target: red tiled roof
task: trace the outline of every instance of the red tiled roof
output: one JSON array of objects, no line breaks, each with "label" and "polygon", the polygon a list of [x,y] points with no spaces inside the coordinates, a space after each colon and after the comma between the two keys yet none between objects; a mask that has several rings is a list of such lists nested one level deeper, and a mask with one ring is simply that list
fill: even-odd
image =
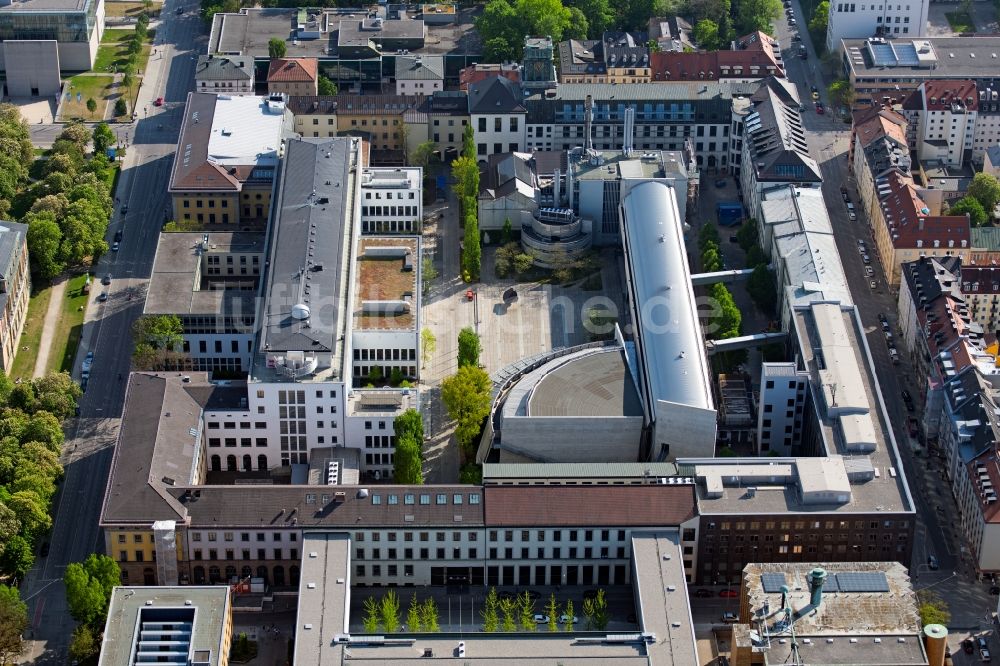
[{"label": "red tiled roof", "polygon": [[520,82],[520,71],[512,66],[508,66],[496,64],[477,64],[462,69],[459,76],[460,90],[467,90],[469,85],[480,82],[492,76],[502,76],[513,82]]},{"label": "red tiled roof", "polygon": [[874,107],[869,107],[853,112],[853,133],[860,139],[862,147],[868,146],[872,141],[888,136],[904,147],[907,143],[905,134],[906,120],[902,115],[888,108]]},{"label": "red tiled roof", "polygon": [[930,250],[958,250],[970,247],[970,225],[967,216],[931,216],[926,214],[927,207],[919,196],[911,178],[891,169],[884,177],[877,178],[876,187],[879,192],[880,203],[894,248],[922,248]]},{"label": "red tiled roof", "polygon": [[267,78],[267,82],[312,82],[317,80],[318,70],[318,60],[314,58],[277,58],[270,61]]},{"label": "red tiled roof", "polygon": [[523,527],[544,525],[585,527],[594,524],[595,513],[600,511],[603,524],[613,526],[666,526],[677,525],[694,517],[696,513],[694,489],[692,485],[644,486],[489,486],[485,487],[485,525]]},{"label": "red tiled roof", "polygon": [[772,74],[784,78],[784,70],[765,49],[753,50],[694,52],[681,52],[663,51],[650,54],[651,81],[677,81],[716,80],[728,78],[758,78]]},{"label": "red tiled roof", "polygon": [[951,111],[953,103],[959,103],[967,110],[975,112],[978,108],[978,95],[975,82],[971,80],[930,80],[924,82],[906,98],[903,105],[905,109],[916,110],[939,111]]}]

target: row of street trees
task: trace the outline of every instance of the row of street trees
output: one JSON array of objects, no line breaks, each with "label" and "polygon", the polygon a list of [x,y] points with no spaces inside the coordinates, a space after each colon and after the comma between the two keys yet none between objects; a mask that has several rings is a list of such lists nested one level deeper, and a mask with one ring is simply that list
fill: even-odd
[{"label": "row of street trees", "polygon": [[394,482],[400,484],[423,484],[422,464],[424,459],[422,447],[424,435],[422,417],[417,410],[410,408],[405,411],[394,419],[395,446],[394,461]]},{"label": "row of street trees", "polygon": [[103,150],[88,158],[87,147],[92,139],[96,148],[107,148],[116,140],[109,127],[102,123],[91,132],[82,124],[69,124],[55,141],[40,171],[41,178],[16,197],[16,209],[26,211],[20,221],[28,225],[27,244],[34,274],[43,279],[50,279],[69,267],[78,265],[107,251],[108,247],[104,238],[113,206],[110,190],[114,176],[114,169]]},{"label": "row of street trees", "polygon": [[429,598],[422,602],[418,601],[416,593],[412,594],[406,617],[406,625],[403,624],[399,598],[394,590],[389,590],[379,599],[369,597],[365,599],[364,606],[363,626],[366,633],[372,634],[380,632],[393,633],[400,631],[436,633],[440,631],[438,610],[434,598]]},{"label": "row of street trees", "polygon": [[470,328],[463,328],[458,335],[458,370],[455,375],[445,379],[441,386],[441,397],[451,419],[456,421],[456,438],[467,460],[475,457],[475,441],[480,432],[483,420],[488,416],[490,410],[492,383],[487,373],[479,365],[481,350],[481,342],[479,336]]},{"label": "row of street trees", "polygon": [[453,187],[460,204],[460,214],[463,221],[464,233],[462,259],[463,279],[467,282],[478,280],[481,266],[481,241],[478,224],[478,209],[477,200],[480,182],[480,176],[472,128],[470,124],[464,131],[462,155],[452,162],[452,175],[455,182]]}]

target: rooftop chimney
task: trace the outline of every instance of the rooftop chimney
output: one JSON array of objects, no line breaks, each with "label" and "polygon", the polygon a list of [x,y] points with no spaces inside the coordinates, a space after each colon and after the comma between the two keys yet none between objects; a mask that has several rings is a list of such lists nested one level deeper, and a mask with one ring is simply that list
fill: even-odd
[{"label": "rooftop chimney", "polygon": [[822,603],[822,588],[827,575],[824,569],[817,567],[810,572],[808,576],[810,595],[810,605],[817,607]]},{"label": "rooftop chimney", "polygon": [[585,99],[585,149],[588,153],[592,148],[592,139],[593,105],[592,95],[588,94]]}]

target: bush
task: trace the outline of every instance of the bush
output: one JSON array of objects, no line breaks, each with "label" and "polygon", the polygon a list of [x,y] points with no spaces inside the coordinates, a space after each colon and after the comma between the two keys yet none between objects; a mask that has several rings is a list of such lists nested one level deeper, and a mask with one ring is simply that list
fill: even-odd
[{"label": "bush", "polygon": [[118,98],[115,104],[114,108],[114,112],[115,116],[119,117],[127,115],[128,111],[127,104],[124,98]]}]

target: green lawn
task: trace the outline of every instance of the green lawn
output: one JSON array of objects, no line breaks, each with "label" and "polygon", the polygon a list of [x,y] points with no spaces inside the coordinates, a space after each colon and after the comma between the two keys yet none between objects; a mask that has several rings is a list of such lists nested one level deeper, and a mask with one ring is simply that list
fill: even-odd
[{"label": "green lawn", "polygon": [[[106,29],[103,36],[92,71],[102,73],[116,71],[121,71],[128,59],[127,42],[134,33],[134,29]],[[138,57],[138,69],[144,70],[150,53],[154,31],[149,29],[146,41],[143,45]]]},{"label": "green lawn", "polygon": [[[109,75],[99,75],[81,74],[70,79],[67,91],[70,95],[70,99],[63,98],[59,120],[65,121],[75,118],[82,118],[89,121],[99,121],[104,119],[107,104],[117,93],[113,86],[113,77]],[[93,114],[86,108],[86,103],[92,97],[97,103],[97,110]],[[77,93],[80,93],[80,100],[77,102]]]},{"label": "green lawn", "polygon": [[[65,371],[71,373],[75,356],[82,332],[85,311],[90,297],[82,292],[88,274],[84,273],[71,278],[65,291],[59,319],[53,339],[47,363],[47,371],[52,372]],[[99,280],[92,280],[91,289],[100,289]]]},{"label": "green lawn", "polygon": [[[124,17],[137,18],[144,10],[144,3],[139,1],[132,1],[110,0],[104,4],[107,17]],[[159,13],[163,3],[154,2],[150,9],[147,12],[151,18],[155,18]]]},{"label": "green lawn", "polygon": [[33,289],[28,310],[20,341],[20,346],[9,373],[9,377],[16,380],[18,377],[28,379],[32,377],[45,317],[47,312],[51,296],[51,287],[47,285]]},{"label": "green lawn", "polygon": [[974,23],[971,17],[967,12],[961,11],[955,11],[953,12],[946,12],[946,17],[952,30],[958,33],[971,33],[976,31]]}]

